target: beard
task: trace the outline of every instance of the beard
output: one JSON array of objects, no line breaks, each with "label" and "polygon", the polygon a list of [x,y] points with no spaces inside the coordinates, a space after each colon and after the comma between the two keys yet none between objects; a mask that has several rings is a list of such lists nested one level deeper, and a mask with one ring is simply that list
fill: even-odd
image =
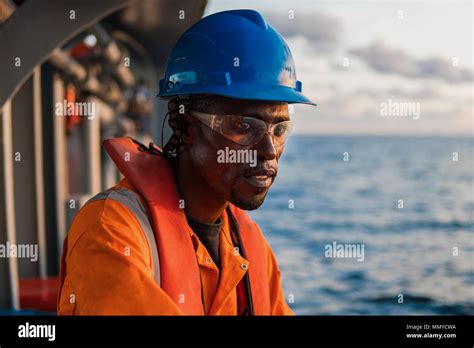
[{"label": "beard", "polygon": [[265,200],[268,190],[265,191],[263,188],[261,192],[264,192],[264,194],[258,194],[253,196],[249,198],[243,197],[236,189],[232,188],[230,195],[230,202],[239,208],[245,210],[249,210],[249,211],[258,209],[262,205]]}]

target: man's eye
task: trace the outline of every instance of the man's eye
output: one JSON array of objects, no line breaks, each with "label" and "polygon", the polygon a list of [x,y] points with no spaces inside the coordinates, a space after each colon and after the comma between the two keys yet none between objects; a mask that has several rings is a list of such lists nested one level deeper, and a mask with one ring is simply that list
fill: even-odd
[{"label": "man's eye", "polygon": [[250,129],[251,125],[249,123],[245,122],[241,122],[240,125],[241,128],[245,130],[246,130]]},{"label": "man's eye", "polygon": [[240,132],[246,132],[250,130],[251,129],[251,125],[247,122],[239,120],[240,121],[236,121],[234,124],[235,129],[239,131]]},{"label": "man's eye", "polygon": [[283,125],[276,125],[276,127],[274,129],[274,135],[276,136],[280,136],[284,135],[287,129],[287,127]]}]

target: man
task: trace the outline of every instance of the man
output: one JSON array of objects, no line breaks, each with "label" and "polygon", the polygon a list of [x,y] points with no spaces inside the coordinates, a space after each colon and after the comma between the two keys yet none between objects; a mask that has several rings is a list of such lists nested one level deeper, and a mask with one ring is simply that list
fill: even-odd
[{"label": "man", "polygon": [[61,268],[61,287],[58,306],[58,314],[180,315],[289,315],[294,314],[285,301],[276,259],[258,227],[243,211],[256,209],[262,204],[277,173],[278,163],[291,127],[287,103],[311,103],[301,92],[301,83],[297,81],[290,51],[280,35],[255,11],[237,10],[218,13],[202,19],[181,36],[169,58],[165,79],[160,82],[160,97],[169,99],[169,123],[174,133],[162,151],[151,143],[149,148],[128,138],[106,140],[104,146],[125,178],[115,187],[99,194],[89,201],[76,216],[64,244]]}]

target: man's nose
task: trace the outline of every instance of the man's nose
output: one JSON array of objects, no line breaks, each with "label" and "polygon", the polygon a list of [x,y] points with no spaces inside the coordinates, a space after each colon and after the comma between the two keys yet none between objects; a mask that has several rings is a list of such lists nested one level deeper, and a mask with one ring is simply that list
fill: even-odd
[{"label": "man's nose", "polygon": [[277,154],[276,147],[275,149],[272,136],[268,131],[263,138],[262,138],[258,144],[256,144],[257,156],[266,160],[272,160],[276,158]]}]

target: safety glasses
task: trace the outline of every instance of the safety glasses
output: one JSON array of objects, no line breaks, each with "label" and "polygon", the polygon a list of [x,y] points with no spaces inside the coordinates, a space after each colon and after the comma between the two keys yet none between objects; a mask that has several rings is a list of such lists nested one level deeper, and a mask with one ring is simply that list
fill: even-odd
[{"label": "safety glasses", "polygon": [[269,124],[259,119],[253,117],[237,115],[218,115],[189,110],[189,114],[194,117],[207,126],[225,137],[231,141],[244,146],[251,146],[260,142],[266,134],[270,134],[272,138],[274,147],[280,147],[284,145],[292,128],[292,121],[285,121],[274,124]]}]

